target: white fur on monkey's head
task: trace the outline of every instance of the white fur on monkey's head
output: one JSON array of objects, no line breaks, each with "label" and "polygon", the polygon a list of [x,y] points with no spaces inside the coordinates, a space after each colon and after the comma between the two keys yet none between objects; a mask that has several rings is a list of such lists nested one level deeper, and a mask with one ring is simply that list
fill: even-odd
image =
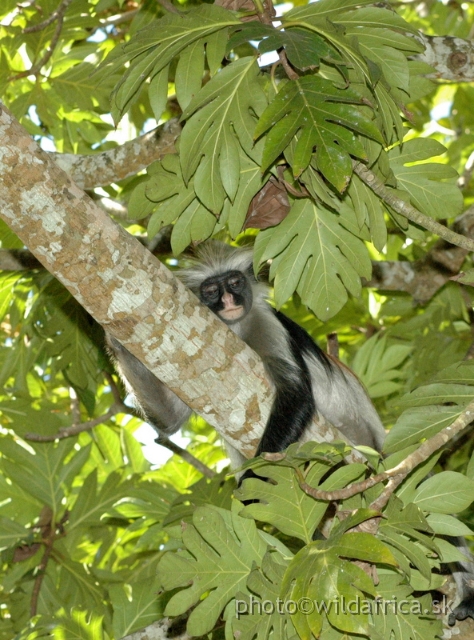
[{"label": "white fur on monkey's head", "polygon": [[210,277],[229,271],[239,271],[245,274],[250,278],[255,281],[253,273],[253,253],[252,249],[244,249],[230,246],[222,242],[213,240],[202,244],[198,247],[196,259],[192,261],[191,266],[178,272],[178,275],[185,285],[195,292],[199,290],[201,283]]}]

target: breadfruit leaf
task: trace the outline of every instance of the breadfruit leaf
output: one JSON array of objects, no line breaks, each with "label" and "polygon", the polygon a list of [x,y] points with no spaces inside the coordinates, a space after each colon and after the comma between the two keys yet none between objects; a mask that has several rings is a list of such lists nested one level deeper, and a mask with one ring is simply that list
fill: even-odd
[{"label": "breadfruit leaf", "polygon": [[158,567],[159,575],[165,590],[183,588],[170,599],[165,611],[165,615],[179,615],[194,606],[187,625],[188,633],[193,636],[200,636],[210,632],[227,604],[240,592],[248,593],[246,583],[255,563],[260,566],[267,547],[253,520],[245,519],[215,507],[205,506],[196,509],[193,519],[193,525],[186,525],[182,534],[183,544],[187,551],[186,555],[168,552],[164,555]]},{"label": "breadfruit leaf", "polygon": [[[258,477],[246,479],[235,495],[241,500],[260,500],[244,507],[241,515],[247,515],[259,521],[271,524],[283,533],[300,539],[307,543],[311,542],[315,530],[327,510],[329,503],[315,500],[304,492],[298,484],[294,470],[287,466],[273,464],[258,467]],[[320,485],[321,479],[328,474],[328,463],[315,463],[310,470],[305,478],[307,483],[314,487],[329,491],[341,488],[363,477],[366,471],[365,465],[355,464],[335,471]],[[262,481],[261,477],[268,478],[270,482]]]},{"label": "breadfruit leaf", "polygon": [[315,149],[317,168],[338,190],[343,190],[347,185],[351,171],[350,156],[366,159],[366,153],[360,140],[355,137],[356,132],[383,143],[380,132],[365,112],[354,105],[362,102],[358,93],[349,88],[338,88],[330,81],[318,76],[306,76],[301,78],[287,82],[261,116],[254,134],[256,139],[267,132],[262,164],[265,171],[285,149],[297,133],[299,136],[293,156],[293,171],[295,176],[299,176],[309,164]]},{"label": "breadfruit leaf", "polygon": [[260,162],[260,154],[253,140],[253,133],[256,123],[256,114],[260,114],[266,106],[266,100],[261,83],[260,71],[254,57],[245,57],[234,62],[212,78],[193,99],[183,114],[183,119],[187,120],[182,132],[180,142],[181,163],[184,180],[188,181],[194,173],[196,194],[205,206],[215,213],[219,213],[222,208],[226,195],[232,200],[237,192],[240,176],[239,156],[235,152],[238,141],[247,154],[256,162]]},{"label": "breadfruit leaf", "polygon": [[[232,13],[219,6],[205,4],[195,8],[190,14],[169,14],[136,33],[120,54],[115,53],[106,59],[104,66],[108,67],[109,73],[116,73],[122,70],[124,64],[134,60],[113,93],[113,115],[116,123],[138,97],[141,90],[148,78],[153,78],[172,61],[178,56],[182,54],[195,71],[202,68],[200,56],[203,55],[206,43],[208,44],[212,68],[215,69],[216,57],[224,51],[222,38],[216,38],[215,33],[241,23]],[[178,79],[179,91],[186,102],[198,84],[197,78],[191,78],[182,63]],[[192,47],[193,59],[189,58],[188,47]]]},{"label": "breadfruit leaf", "polygon": [[343,607],[334,606],[338,602],[367,600],[367,595],[374,599],[376,592],[373,582],[362,569],[343,558],[347,558],[396,566],[397,562],[387,546],[370,534],[359,532],[351,533],[337,534],[325,541],[315,541],[304,547],[292,560],[285,574],[282,586],[282,597],[299,602],[302,598],[314,603],[309,612],[296,611],[292,618],[294,624],[301,638],[319,637],[325,616],[333,626],[349,633],[367,634],[370,625],[367,611],[362,610],[349,612]]},{"label": "breadfruit leaf", "polygon": [[[266,260],[272,259],[270,275],[275,281],[275,303],[280,307],[296,290],[304,303],[309,307],[323,320],[330,318],[341,309],[347,300],[347,291],[356,296],[360,294],[361,289],[360,276],[369,278],[371,273],[371,262],[363,241],[345,228],[344,218],[323,206],[308,199],[300,199],[294,203],[289,214],[280,224],[277,229],[262,231],[257,238],[256,245],[261,263]],[[258,249],[265,244],[263,253]]]},{"label": "breadfruit leaf", "polygon": [[397,186],[407,192],[410,202],[421,211],[432,218],[439,218],[454,217],[461,213],[463,206],[463,195],[456,183],[457,173],[452,167],[441,163],[419,163],[431,157],[444,153],[445,147],[435,140],[424,138],[410,140],[392,149],[389,153],[391,167],[397,179]]}]

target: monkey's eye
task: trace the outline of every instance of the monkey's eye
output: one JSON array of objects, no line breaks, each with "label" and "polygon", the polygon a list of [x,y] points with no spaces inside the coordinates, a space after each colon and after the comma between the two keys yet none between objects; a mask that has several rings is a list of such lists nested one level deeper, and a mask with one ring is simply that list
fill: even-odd
[{"label": "monkey's eye", "polygon": [[228,286],[230,290],[236,292],[240,292],[242,288],[243,284],[243,280],[241,276],[237,276],[229,278],[228,282]]},{"label": "monkey's eye", "polygon": [[208,300],[217,299],[219,296],[219,288],[217,284],[206,284],[208,285],[203,285],[201,288],[201,295],[203,299]]}]

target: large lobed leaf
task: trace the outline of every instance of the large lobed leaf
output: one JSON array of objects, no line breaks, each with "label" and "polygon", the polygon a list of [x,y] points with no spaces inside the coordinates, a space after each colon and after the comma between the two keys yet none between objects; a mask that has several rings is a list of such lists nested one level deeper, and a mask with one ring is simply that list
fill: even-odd
[{"label": "large lobed leaf", "polygon": [[[271,524],[286,535],[295,537],[307,543],[312,541],[314,532],[327,510],[329,503],[322,501],[316,501],[305,493],[300,487],[294,471],[290,466],[274,465],[258,466],[258,477],[246,479],[235,496],[244,501],[252,501],[242,510],[242,515],[252,517],[259,521]],[[322,482],[322,478],[328,474],[328,462],[314,463],[305,476],[306,482],[313,487],[328,491],[339,489],[362,478],[366,471],[365,465],[356,463],[338,469]],[[271,481],[264,481],[260,478],[265,478]]]},{"label": "large lobed leaf", "polygon": [[366,610],[348,612],[344,607],[334,605],[338,602],[357,602],[367,597],[374,598],[377,592],[372,581],[362,569],[344,558],[359,560],[366,562],[386,564],[396,566],[397,562],[387,546],[370,534],[359,532],[348,532],[349,529],[374,516],[375,512],[361,510],[345,520],[328,540],[313,542],[303,548],[292,560],[285,574],[282,585],[282,594],[294,601],[305,599],[314,603],[307,616],[301,609],[296,611],[292,619],[300,637],[304,640],[319,636],[326,616],[332,626],[349,633],[367,634],[371,625]]},{"label": "large lobed leaf", "polygon": [[[221,7],[213,5],[201,5],[188,14],[168,14],[160,20],[139,31],[131,41],[124,48],[123,53],[117,55],[116,50],[104,63],[110,67],[110,72],[114,73],[122,69],[126,62],[133,61],[114,91],[113,115],[116,122],[138,97],[143,86],[148,78],[153,78],[163,70],[179,55],[185,56],[185,61],[178,70],[177,89],[185,104],[200,85],[200,79],[195,74],[203,71],[202,59],[204,55],[205,44],[210,69],[215,71],[216,60],[224,56],[227,33],[224,40],[216,34],[230,26],[240,24],[233,14]],[[162,93],[167,91],[167,83],[160,83]],[[192,66],[193,75],[185,67],[185,63]],[[158,100],[156,93],[153,100]],[[189,57],[192,51],[193,57]]]},{"label": "large lobed leaf", "polygon": [[406,192],[411,203],[422,212],[431,217],[436,218],[454,217],[461,213],[463,206],[463,196],[456,183],[457,173],[452,167],[439,163],[422,163],[427,159],[445,152],[445,147],[435,140],[423,138],[413,139],[393,148],[389,153],[391,167],[397,180],[397,186]]},{"label": "large lobed leaf", "polygon": [[344,227],[343,217],[307,199],[301,199],[294,203],[289,214],[272,234],[267,230],[260,233],[257,239],[256,246],[259,262],[273,258],[270,275],[275,278],[275,299],[277,306],[281,306],[296,290],[304,303],[309,307],[323,320],[329,318],[340,310],[347,300],[347,291],[356,296],[360,294],[361,289],[360,276],[370,278],[371,263],[364,243]]},{"label": "large lobed leaf", "polygon": [[196,604],[188,620],[187,630],[192,635],[200,636],[212,630],[220,614],[239,591],[247,593],[246,581],[255,563],[259,564],[268,547],[257,530],[255,522],[210,506],[196,508],[192,525],[185,526],[182,537],[184,545],[188,552],[187,556],[170,553],[165,554],[159,565],[159,575],[165,590],[184,587],[170,599],[165,611],[165,615],[180,615]]},{"label": "large lobed leaf", "polygon": [[292,165],[295,176],[299,176],[309,164],[315,148],[317,167],[326,178],[341,191],[347,186],[351,173],[351,155],[365,160],[366,154],[363,144],[355,137],[354,132],[361,134],[383,143],[380,132],[365,112],[353,105],[362,103],[360,95],[350,88],[338,88],[331,82],[319,76],[305,76],[286,83],[261,116],[254,135],[257,138],[268,130],[262,162],[262,168],[266,170],[284,150],[297,134],[299,135],[293,157]]},{"label": "large lobed leaf", "polygon": [[215,213],[220,213],[226,197],[233,201],[236,195],[240,178],[239,145],[243,148],[247,155],[258,163],[260,159],[260,149],[254,145],[253,134],[256,123],[255,114],[261,114],[267,103],[263,90],[261,74],[255,59],[248,56],[236,61],[217,74],[196,96],[184,111],[183,116],[187,121],[180,138],[180,154],[183,176],[186,183],[194,174],[194,186],[197,196],[208,209]]}]

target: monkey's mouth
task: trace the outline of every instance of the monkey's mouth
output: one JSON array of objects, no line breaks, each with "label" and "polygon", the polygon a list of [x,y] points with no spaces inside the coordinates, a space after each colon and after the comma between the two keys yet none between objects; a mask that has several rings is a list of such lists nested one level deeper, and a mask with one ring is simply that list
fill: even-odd
[{"label": "monkey's mouth", "polygon": [[219,313],[223,319],[228,320],[234,320],[240,318],[243,314],[244,310],[243,306],[237,306],[235,307],[229,307],[221,310]]}]

